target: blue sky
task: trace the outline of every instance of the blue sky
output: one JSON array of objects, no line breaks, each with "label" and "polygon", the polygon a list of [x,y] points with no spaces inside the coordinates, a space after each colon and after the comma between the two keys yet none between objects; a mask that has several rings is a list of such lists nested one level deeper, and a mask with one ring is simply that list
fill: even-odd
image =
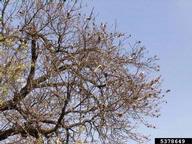
[{"label": "blue sky", "polygon": [[104,21],[110,24],[114,24],[116,20],[118,26],[118,30],[132,35],[135,40],[141,40],[151,55],[156,53],[160,58],[159,63],[161,67],[161,73],[164,80],[162,86],[167,89],[171,89],[171,93],[167,94],[167,99],[168,103],[166,105],[162,105],[162,115],[159,119],[153,120],[157,126],[157,129],[142,129],[140,130],[151,135],[152,142],[153,144],[153,138],[158,137],[192,137],[192,117],[191,113],[192,109],[192,96],[191,92],[192,88],[192,19],[191,15],[192,13],[192,0],[93,0],[88,2],[88,6],[94,6],[97,17],[100,21]]}]

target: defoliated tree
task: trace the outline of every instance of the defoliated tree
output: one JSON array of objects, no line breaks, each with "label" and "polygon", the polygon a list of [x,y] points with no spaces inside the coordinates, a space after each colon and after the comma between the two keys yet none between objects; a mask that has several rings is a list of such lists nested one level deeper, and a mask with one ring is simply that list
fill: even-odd
[{"label": "defoliated tree", "polygon": [[87,143],[127,143],[130,139],[141,142],[148,139],[134,130],[138,123],[142,123],[148,127],[154,127],[146,121],[146,117],[159,117],[159,104],[163,102],[160,86],[160,77],[153,73],[159,70],[159,66],[156,63],[157,57],[145,57],[145,51],[139,42],[135,43],[133,47],[122,44],[126,36],[115,31],[110,31],[105,23],[96,24],[92,11],[89,15],[83,14],[80,3],[76,1],[52,1],[47,3],[46,0],[4,0],[0,2],[0,10],[1,14],[0,23],[0,116],[0,141],[3,143],[33,143],[62,143],[69,144],[74,143],[78,144]]}]

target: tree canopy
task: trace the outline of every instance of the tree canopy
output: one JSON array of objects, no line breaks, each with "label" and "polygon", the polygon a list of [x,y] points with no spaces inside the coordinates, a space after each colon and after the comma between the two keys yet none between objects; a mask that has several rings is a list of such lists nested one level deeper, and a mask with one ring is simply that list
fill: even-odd
[{"label": "tree canopy", "polygon": [[159,67],[156,63],[157,56],[151,57],[147,57],[145,48],[138,41],[132,45],[125,41],[129,38],[125,34],[109,29],[107,24],[95,22],[95,18],[93,12],[86,14],[82,11],[81,3],[77,1],[15,0],[1,0],[0,5],[0,77],[0,141],[7,143],[35,143],[39,144],[44,143],[73,143],[77,144],[100,143],[126,143],[131,139],[140,142],[147,140],[146,136],[139,134],[136,130],[137,125],[141,123],[149,127],[155,127],[147,121],[148,117],[159,117],[159,106],[163,101],[163,92],[160,87],[161,79],[158,75]]}]

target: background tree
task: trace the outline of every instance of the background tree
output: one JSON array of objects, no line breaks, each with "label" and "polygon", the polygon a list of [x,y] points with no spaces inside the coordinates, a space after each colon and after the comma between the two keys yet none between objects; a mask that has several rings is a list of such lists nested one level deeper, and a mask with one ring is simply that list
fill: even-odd
[{"label": "background tree", "polygon": [[1,19],[0,47],[0,140],[4,143],[53,143],[74,143],[78,144],[83,143],[126,143],[130,139],[141,142],[148,138],[136,132],[135,129],[138,123],[142,123],[148,127],[154,127],[146,121],[146,117],[159,117],[159,104],[163,101],[160,87],[160,77],[156,77],[155,71],[159,71],[159,66],[155,64],[157,57],[144,57],[145,50],[138,41],[132,46],[127,46],[122,43],[127,39],[125,35],[116,31],[109,31],[106,23],[96,24],[94,20],[93,11],[88,15],[84,14],[81,9],[81,3],[74,1],[53,1],[37,0],[33,1],[23,0],[5,0],[0,2]]}]

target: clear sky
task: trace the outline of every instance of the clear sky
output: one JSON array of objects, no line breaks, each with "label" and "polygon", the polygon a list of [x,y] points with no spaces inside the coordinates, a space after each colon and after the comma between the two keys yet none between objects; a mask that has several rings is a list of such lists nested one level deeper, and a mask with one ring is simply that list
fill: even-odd
[{"label": "clear sky", "polygon": [[159,63],[161,67],[161,73],[164,79],[163,83],[163,87],[167,89],[171,89],[171,93],[167,95],[168,104],[162,105],[161,116],[159,119],[153,120],[157,126],[157,129],[141,129],[146,133],[151,133],[152,144],[155,137],[192,137],[192,66],[192,0],[93,0],[89,0],[88,4],[95,7],[95,11],[98,19],[112,25],[116,20],[118,25],[118,30],[128,34],[132,34],[135,40],[141,40],[143,44],[151,54],[157,54],[160,58]]}]

